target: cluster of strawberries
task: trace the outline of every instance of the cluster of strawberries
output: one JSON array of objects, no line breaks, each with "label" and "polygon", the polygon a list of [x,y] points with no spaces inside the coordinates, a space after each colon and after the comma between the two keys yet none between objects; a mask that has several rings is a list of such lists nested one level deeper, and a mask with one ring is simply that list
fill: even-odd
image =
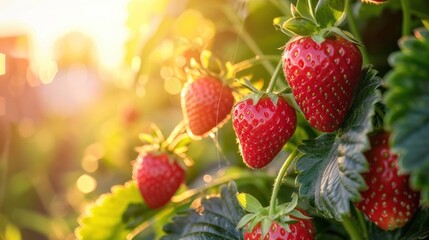
[{"label": "cluster of strawberries", "polygon": [[[193,75],[182,90],[181,101],[186,132],[192,139],[201,139],[216,131],[231,117],[239,145],[239,149],[245,164],[250,168],[263,168],[271,162],[293,135],[297,126],[297,111],[301,112],[312,127],[322,132],[334,132],[341,126],[351,106],[356,88],[359,82],[362,65],[362,56],[357,44],[338,32],[325,32],[321,38],[312,36],[293,36],[284,48],[282,58],[283,74],[293,94],[278,93],[255,91],[234,104],[236,88],[231,86],[225,78],[209,71],[198,71],[198,76]],[[371,149],[365,153],[370,167],[369,172],[363,175],[368,187],[362,194],[362,201],[355,204],[371,220],[382,229],[391,230],[402,226],[411,219],[419,204],[419,194],[408,187],[408,176],[398,174],[397,157],[389,148],[389,132],[378,132],[370,136]],[[158,208],[167,204],[185,179],[185,172],[180,155],[174,153],[175,147],[158,141],[156,150],[142,151],[134,165],[134,177],[145,201],[149,208]],[[290,234],[299,235],[305,239],[314,239],[314,226],[309,219],[298,219],[289,227],[294,229]],[[287,239],[289,233],[277,221],[273,221],[268,233],[264,239]],[[245,239],[261,239],[261,226],[257,225],[245,231]],[[194,59],[192,66],[203,68],[200,59]]]}]

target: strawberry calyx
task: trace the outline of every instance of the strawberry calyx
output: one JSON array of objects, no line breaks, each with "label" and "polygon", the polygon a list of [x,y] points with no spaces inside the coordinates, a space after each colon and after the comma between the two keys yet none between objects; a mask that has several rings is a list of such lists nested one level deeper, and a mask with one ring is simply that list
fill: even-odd
[{"label": "strawberry calyx", "polygon": [[171,165],[177,162],[182,169],[186,169],[188,167],[193,165],[193,161],[188,157],[186,153],[188,149],[188,145],[193,141],[186,132],[183,121],[176,126],[168,137],[169,138],[165,138],[159,127],[154,124],[151,124],[151,133],[140,133],[139,138],[143,143],[143,145],[136,147],[136,151],[142,154],[146,154],[150,152],[155,155],[167,154],[170,156],[169,160]]},{"label": "strawberry calyx", "polygon": [[195,61],[200,62],[200,55],[203,48],[203,41],[199,38],[191,40],[181,37],[177,37],[174,41],[174,48],[173,52],[174,56],[174,66],[173,70],[177,76],[181,79],[186,79],[186,74],[185,69],[191,66],[191,60]]},{"label": "strawberry calyx", "polygon": [[211,76],[220,80],[226,85],[232,85],[236,71],[234,65],[230,62],[226,62],[223,64],[221,60],[214,55],[211,51],[207,50],[202,50],[199,56],[199,59],[191,58],[189,66],[186,66],[185,69],[186,77],[188,82],[196,81],[202,77]]},{"label": "strawberry calyx", "polygon": [[303,0],[299,0],[296,5],[291,4],[291,10],[292,18],[286,17],[278,17],[273,20],[273,23],[276,28],[295,40],[304,37],[310,37],[318,44],[322,43],[325,39],[334,37],[338,35],[357,45],[362,45],[359,41],[354,38],[352,34],[337,27],[345,20],[345,1],[320,1],[315,7],[311,6],[311,1]]},{"label": "strawberry calyx", "polygon": [[248,79],[244,78],[245,79],[237,80],[237,81],[241,86],[249,90],[251,92],[245,96],[240,100],[241,102],[250,99],[252,100],[252,104],[255,105],[263,98],[265,97],[269,97],[274,105],[275,106],[277,106],[278,101],[279,97],[283,97],[288,103],[290,105],[296,109],[296,110],[300,110],[298,106],[291,95],[292,91],[289,86],[285,88],[280,91],[276,92],[273,92],[268,89],[265,91],[260,90],[254,87],[250,81]]},{"label": "strawberry calyx", "polygon": [[262,239],[268,234],[270,227],[274,221],[284,229],[289,232],[291,232],[290,225],[295,223],[301,220],[307,220],[312,218],[305,215],[300,211],[296,208],[298,203],[298,195],[295,193],[292,194],[291,202],[286,203],[279,205],[277,205],[272,213],[270,213],[270,207],[263,207],[259,201],[256,198],[249,194],[244,193],[240,193],[237,195],[237,199],[240,205],[248,214],[244,215],[237,225],[237,230],[242,228],[246,231],[251,231],[259,224],[261,225]]}]

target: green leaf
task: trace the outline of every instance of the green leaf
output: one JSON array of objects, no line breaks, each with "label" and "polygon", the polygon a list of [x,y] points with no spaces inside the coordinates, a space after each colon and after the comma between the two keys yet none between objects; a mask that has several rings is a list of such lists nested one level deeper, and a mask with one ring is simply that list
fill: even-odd
[{"label": "green leaf", "polygon": [[315,15],[317,23],[323,28],[331,27],[334,26],[338,26],[344,21],[345,17],[345,1],[343,0],[320,0],[317,5],[316,8]]},{"label": "green leaf", "polygon": [[[131,181],[122,186],[115,186],[111,188],[111,193],[102,195],[94,203],[88,207],[86,212],[78,218],[79,226],[75,231],[77,239],[84,240],[91,240],[126,239],[127,234],[131,232],[131,228],[137,225],[135,214],[139,214],[146,209],[139,191],[135,183]],[[130,205],[133,209],[129,209]]]},{"label": "green leaf", "polygon": [[277,106],[279,96],[275,93],[266,93],[266,94],[270,99],[274,106]]},{"label": "green leaf", "polygon": [[169,146],[169,150],[174,151],[177,149],[183,148],[187,148],[188,145],[192,142],[192,138],[187,134],[180,134],[171,142]]},{"label": "green leaf", "polygon": [[357,201],[361,199],[359,191],[365,187],[365,182],[361,175],[367,168],[367,162],[363,152],[368,149],[369,145],[367,135],[372,129],[371,119],[374,114],[374,106],[376,102],[380,100],[380,93],[377,89],[381,83],[381,79],[375,76],[376,71],[367,66],[362,70],[361,79],[350,110],[339,130],[335,133],[324,134],[315,139],[304,141],[304,144],[298,148],[303,154],[298,161],[296,167],[299,173],[297,180],[300,186],[299,190],[301,197],[307,198],[311,204],[328,217],[334,217],[339,220],[350,212],[350,201]]},{"label": "green leaf", "polygon": [[298,200],[298,196],[295,192],[294,194],[293,192],[291,202],[286,205],[285,204],[282,210],[281,208],[280,215],[290,214],[289,213],[297,206]]},{"label": "green leaf", "polygon": [[415,36],[406,37],[401,39],[399,43],[401,51],[393,54],[389,58],[389,63],[393,66],[393,70],[387,74],[386,81],[388,89],[385,95],[385,100],[388,110],[386,116],[386,122],[392,134],[392,147],[399,155],[399,164],[402,171],[411,173],[411,184],[415,187],[422,190],[422,197],[424,201],[429,202],[429,178],[426,177],[429,170],[429,145],[425,139],[429,139],[429,31],[421,29],[415,32]]},{"label": "green leaf", "polygon": [[279,30],[290,37],[294,36],[293,35],[291,32],[283,28],[284,23],[290,19],[290,17],[288,16],[284,17],[277,17],[273,19],[273,24],[276,30]]},{"label": "green leaf", "polygon": [[295,17],[302,17],[301,13],[299,12],[295,5],[291,4],[290,8],[292,16]]},{"label": "green leaf", "polygon": [[313,4],[311,0],[298,0],[296,5],[296,9],[302,17],[303,17],[314,20],[315,19],[313,9]]},{"label": "green leaf", "polygon": [[241,218],[236,227],[238,229],[242,228],[248,224],[250,223],[248,222],[254,221],[252,220],[258,216],[252,213],[251,213],[249,214],[244,215],[242,219]]},{"label": "green leaf", "polygon": [[257,212],[263,208],[261,204],[256,198],[249,194],[243,193],[241,193],[237,195],[237,199],[241,207],[246,211],[251,213],[255,213]]},{"label": "green leaf", "polygon": [[183,240],[214,239],[243,239],[243,234],[241,230],[235,229],[240,220],[244,215],[244,211],[240,206],[236,198],[237,192],[237,188],[234,182],[232,182],[227,185],[221,186],[220,191],[221,192],[220,197],[213,197],[206,199],[202,199],[200,208],[198,207],[199,213],[194,209],[190,209],[183,214],[174,217],[172,222],[164,226],[164,230],[167,234],[160,239],[164,240],[175,240],[179,239]]},{"label": "green leaf", "polygon": [[261,221],[261,233],[262,239],[265,239],[265,237],[268,233],[271,225],[273,222],[272,220],[267,218],[263,218]]},{"label": "green leaf", "polygon": [[318,26],[313,22],[310,20],[306,18],[300,17],[295,17],[297,18],[292,18],[286,21],[282,26],[285,29],[296,35],[303,36],[309,36],[314,34],[318,32],[319,30]]},{"label": "green leaf", "polygon": [[145,144],[155,144],[156,141],[154,136],[152,134],[144,133],[140,133],[139,136],[138,136],[141,141]]}]

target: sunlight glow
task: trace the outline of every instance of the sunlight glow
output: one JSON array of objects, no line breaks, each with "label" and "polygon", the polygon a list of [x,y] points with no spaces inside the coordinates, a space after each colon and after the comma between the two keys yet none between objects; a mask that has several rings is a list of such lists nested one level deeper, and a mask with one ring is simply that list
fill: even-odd
[{"label": "sunlight glow", "polygon": [[2,116],[6,114],[6,102],[4,97],[0,96],[0,116]]},{"label": "sunlight glow", "polygon": [[214,178],[210,175],[207,174],[203,176],[203,178],[204,182],[208,183],[212,182],[213,179]]},{"label": "sunlight glow", "polygon": [[44,68],[40,68],[38,77],[39,75],[40,81],[44,84],[49,84],[54,78],[58,70],[58,67],[55,61],[47,61],[46,63],[46,67]]},{"label": "sunlight glow", "polygon": [[96,180],[92,177],[86,174],[82,174],[78,179],[76,183],[78,190],[82,192],[83,193],[89,193],[95,190],[97,184]]},{"label": "sunlight glow", "polygon": [[1,75],[5,74],[6,70],[5,55],[6,54],[0,53],[0,75]]},{"label": "sunlight glow", "polygon": [[82,160],[81,165],[83,169],[87,172],[91,173],[96,171],[97,170],[99,165],[98,162],[97,158],[91,155],[86,155]]},{"label": "sunlight glow", "polygon": [[90,36],[96,42],[96,46],[101,64],[108,67],[117,65],[122,60],[123,50],[123,44],[127,36],[127,30],[125,25],[127,1],[105,0],[77,0],[73,1],[63,0],[41,0],[37,1],[27,0],[12,0],[5,4],[0,4],[0,28],[3,34],[12,33],[10,34],[26,32],[30,35],[34,43],[32,47],[34,51],[35,64],[38,66],[43,66],[51,61],[53,57],[52,46],[58,38],[70,31],[79,31]]}]

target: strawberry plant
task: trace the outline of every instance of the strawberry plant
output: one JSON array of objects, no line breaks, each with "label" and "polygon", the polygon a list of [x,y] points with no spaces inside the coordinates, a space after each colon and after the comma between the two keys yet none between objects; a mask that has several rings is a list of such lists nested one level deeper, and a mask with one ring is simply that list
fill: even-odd
[{"label": "strawberry plant", "polygon": [[[273,0],[258,4],[276,9],[277,13],[264,25],[254,19],[263,8],[248,2],[244,7],[238,3],[204,3],[199,10],[214,19],[222,18],[219,28],[234,32],[236,51],[244,51],[243,60],[239,62],[225,50],[230,46],[217,39],[217,44],[202,44],[202,49],[186,53],[186,59],[180,66],[174,62],[169,72],[184,83],[177,107],[182,119],[166,140],[157,128],[153,128],[153,134],[142,133],[140,137],[144,145],[137,148],[134,170],[126,184],[112,189],[111,193],[102,196],[80,217],[76,235],[78,239],[351,239],[424,239],[429,237],[429,145],[426,141],[429,137],[429,9],[427,1],[360,1],[311,0],[281,1]],[[402,17],[400,25],[390,26],[398,44],[383,56],[373,51],[376,41],[370,23],[387,21],[380,16],[398,11]],[[197,166],[205,164],[212,156],[204,150],[195,158],[192,147],[203,143],[215,146],[218,163],[210,169],[196,173],[197,177],[191,180]],[[267,34],[260,34],[272,27],[269,44],[262,45]],[[141,60],[142,65],[136,78],[149,73]],[[167,29],[161,29],[151,44],[159,38]],[[142,51],[142,60],[151,54]],[[200,5],[191,1],[189,8]],[[183,49],[196,49],[191,45]],[[224,167],[221,158],[227,159]]]}]

